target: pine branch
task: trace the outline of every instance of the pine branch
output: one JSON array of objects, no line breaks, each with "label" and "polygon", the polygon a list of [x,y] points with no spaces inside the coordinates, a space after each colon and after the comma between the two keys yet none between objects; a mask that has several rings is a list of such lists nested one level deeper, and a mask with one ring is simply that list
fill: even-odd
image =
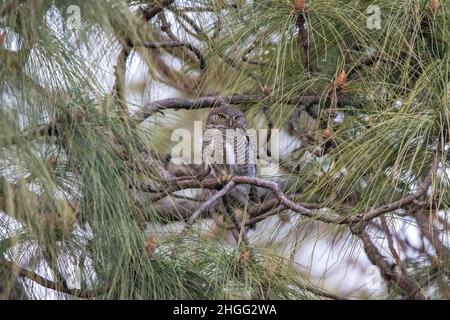
[{"label": "pine branch", "polygon": [[206,65],[206,60],[200,50],[195,47],[192,44],[185,42],[169,41],[167,42],[148,42],[144,43],[144,47],[149,49],[153,49],[170,48],[185,47],[194,53],[198,59],[200,64],[200,69],[203,70],[206,68],[207,64]]},{"label": "pine branch", "polygon": [[146,9],[140,9],[144,18],[148,21],[150,20],[161,12],[167,7],[174,3],[174,0],[158,0],[158,3],[154,6],[152,8]]},{"label": "pine branch", "polygon": [[[142,109],[137,111],[134,117],[135,121],[142,121],[158,112],[162,112],[166,110],[195,109],[210,108],[216,107],[223,103],[236,105],[243,104],[253,104],[263,101],[278,102],[291,105],[301,105],[308,106],[320,103],[326,103],[325,99],[318,95],[291,96],[278,99],[272,97],[268,98],[266,95],[256,94],[236,94],[229,96],[210,96],[200,97],[196,99],[180,98],[171,98],[155,101],[148,104]],[[347,98],[339,99],[338,104],[351,104],[355,102]]]},{"label": "pine branch", "polygon": [[55,282],[45,278],[34,272],[28,270],[21,267],[16,263],[4,260],[0,260],[0,265],[10,270],[17,275],[28,279],[46,288],[54,290],[74,296],[80,298],[86,299],[91,298],[105,294],[106,290],[102,289],[92,290],[84,290],[69,288],[65,282]]},{"label": "pine branch", "polygon": [[391,282],[396,285],[406,294],[408,298],[423,300],[425,297],[421,291],[421,289],[416,282],[409,277],[405,275],[401,275],[396,272],[393,265],[390,264],[382,255],[378,249],[372,241],[370,237],[364,230],[364,226],[357,226],[353,225],[351,228],[352,233],[356,236],[362,241],[364,246],[364,250],[371,263],[379,268],[382,275],[385,280]]}]

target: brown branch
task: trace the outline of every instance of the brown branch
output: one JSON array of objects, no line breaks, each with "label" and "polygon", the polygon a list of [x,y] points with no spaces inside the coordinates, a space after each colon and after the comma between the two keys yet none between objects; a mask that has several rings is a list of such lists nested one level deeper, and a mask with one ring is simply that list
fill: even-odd
[{"label": "brown branch", "polygon": [[284,207],[276,207],[266,212],[251,219],[246,222],[246,226],[248,226],[250,227],[256,224],[257,223],[262,221],[266,219],[275,215],[277,215],[286,210]]},{"label": "brown branch", "polygon": [[75,225],[75,217],[76,213],[74,209],[67,200],[60,198],[61,209],[64,210],[64,215],[59,219],[55,219],[59,214],[55,211],[54,202],[57,199],[49,198],[47,194],[40,195],[30,190],[26,179],[20,177],[16,183],[9,182],[4,176],[0,176],[0,210],[12,218],[18,221],[27,227],[33,230],[38,230],[44,234],[50,233],[57,234],[71,234]]},{"label": "brown branch", "polygon": [[219,191],[213,195],[210,199],[200,206],[192,215],[187,222],[188,226],[192,226],[201,214],[211,206],[217,201],[224,196],[233,189],[236,185],[236,183],[231,180]]},{"label": "brown branch", "polygon": [[299,44],[301,45],[305,55],[305,65],[308,70],[312,73],[316,72],[316,66],[311,63],[310,58],[311,54],[310,49],[310,36],[308,30],[307,24],[308,14],[305,5],[304,0],[297,0],[296,3],[295,9],[297,12],[296,25],[298,29],[298,36]]},{"label": "brown branch", "polygon": [[365,57],[349,70],[349,77],[353,72],[357,72],[366,67],[369,67],[374,65],[380,62],[386,63],[390,61],[380,53],[379,52],[375,52]]},{"label": "brown branch", "polygon": [[115,78],[115,82],[113,88],[112,95],[122,109],[122,112],[128,113],[128,108],[125,102],[125,87],[126,65],[127,61],[132,49],[131,48],[130,43],[126,43],[122,45],[122,48],[118,55],[114,71]]},{"label": "brown branch", "polygon": [[406,294],[408,298],[424,300],[425,298],[417,284],[412,279],[407,276],[403,276],[399,274],[395,271],[393,267],[382,255],[378,249],[372,241],[369,235],[364,231],[364,227],[357,226],[353,226],[350,228],[353,234],[356,236],[362,241],[364,246],[364,250],[371,263],[379,268],[382,275],[385,280],[390,282],[396,285]]},{"label": "brown branch", "polygon": [[194,53],[198,59],[200,65],[200,69],[203,70],[206,68],[207,64],[206,65],[206,60],[200,50],[195,47],[191,44],[187,42],[169,41],[165,41],[167,42],[145,42],[144,45],[145,48],[152,49],[171,48],[184,47],[188,49]]},{"label": "brown branch", "polygon": [[[313,209],[307,208],[290,200],[281,190],[280,186],[275,182],[254,177],[240,176],[229,176],[225,182],[228,183],[232,180],[236,185],[243,184],[252,185],[270,190],[280,205],[304,216],[313,219],[326,223],[337,224],[346,224],[350,225],[358,223],[362,221],[368,221],[378,217],[388,212],[391,212],[411,203],[426,193],[432,181],[432,177],[436,170],[439,162],[441,152],[438,146],[429,173],[417,191],[403,198],[386,205],[374,208],[365,213],[358,214],[350,217],[333,217],[326,214],[321,214],[315,213]],[[216,179],[207,179],[202,181],[188,180],[179,181],[168,185],[168,187],[164,192],[165,195],[178,190],[195,188],[216,189],[220,189],[226,184]]]},{"label": "brown branch", "polygon": [[[346,223],[345,218],[333,218],[323,214],[315,214],[314,211],[292,201],[282,192],[280,186],[275,182],[255,177],[241,176],[227,176],[220,179],[208,179],[201,181],[189,180],[191,181],[181,181],[168,185],[166,190],[164,192],[168,193],[185,189],[199,188],[210,189],[217,189],[223,191],[219,194],[222,196],[230,191],[234,186],[234,185],[245,184],[251,185],[267,189],[269,189],[277,200],[279,204],[286,208],[299,213],[307,217],[328,223],[342,224]],[[233,187],[227,188],[226,192],[224,192],[222,187],[229,184],[231,182],[233,182]]]},{"label": "brown branch", "polygon": [[[187,199],[179,199],[171,196],[163,199],[152,205],[152,211],[161,221],[165,223],[181,221],[187,221],[191,217],[193,212],[195,211],[202,205],[203,201],[200,202]],[[219,204],[215,204],[211,206],[211,207],[204,211],[204,215],[201,215],[201,217],[208,217],[214,213],[215,211],[219,210]]]},{"label": "brown branch", "polygon": [[179,12],[216,12],[217,10],[216,8],[210,7],[178,7],[177,10]]},{"label": "brown branch", "polygon": [[54,253],[52,248],[51,248],[46,245],[45,244],[42,253],[44,258],[58,283],[60,283],[64,287],[68,287],[66,279],[60,271],[59,268],[56,254]]},{"label": "brown branch", "polygon": [[380,216],[381,224],[381,228],[383,232],[386,236],[388,247],[392,255],[396,262],[396,263],[400,270],[402,275],[406,275],[407,271],[404,265],[401,260],[400,256],[394,246],[394,243],[393,238],[388,225],[384,216]]},{"label": "brown branch", "polygon": [[180,41],[178,37],[174,34],[171,28],[171,24],[169,23],[165,14],[164,11],[163,11],[158,14],[161,24],[161,30],[166,33],[170,40],[175,41]]},{"label": "brown branch", "polygon": [[[239,105],[239,104],[256,103],[263,101],[268,100],[267,96],[259,94],[236,94],[229,96],[210,96],[200,97],[196,99],[178,98],[171,98],[155,101],[148,104],[142,109],[136,112],[135,119],[138,121],[142,121],[156,113],[166,110],[194,109],[211,108],[216,107],[223,103]],[[319,103],[326,103],[326,100],[317,95],[305,95],[301,96],[295,96],[276,99],[270,99],[270,101],[278,101],[285,104],[297,105],[300,104],[307,106]],[[339,104],[351,104],[355,101],[345,98],[339,99]]]},{"label": "brown branch", "polygon": [[[405,268],[402,271],[403,275],[398,274],[381,254],[370,238],[368,234],[364,231],[365,227],[365,221],[370,220],[383,214],[397,209],[412,203],[425,194],[431,185],[433,176],[436,174],[442,155],[442,143],[440,137],[438,137],[436,149],[433,158],[428,174],[420,185],[417,191],[401,199],[384,206],[379,207],[370,211],[362,216],[362,223],[357,224],[355,223],[350,224],[350,230],[355,235],[363,242],[365,251],[370,261],[380,269],[382,275],[385,280],[397,285],[400,289],[406,293],[408,298],[419,299],[425,299],[420,287],[412,279],[407,276]],[[402,265],[399,266],[401,269]]]},{"label": "brown branch", "polygon": [[[250,210],[249,215],[250,221],[249,219],[246,223],[247,226],[251,226],[261,221],[274,215],[280,214],[283,211],[288,210],[283,206],[279,204],[279,200],[276,198],[270,198],[265,201],[260,205]],[[328,201],[324,203],[300,203],[300,205],[308,209],[315,210],[325,207],[330,202]],[[288,196],[288,199],[294,198]]]},{"label": "brown branch", "polygon": [[[122,48],[118,55],[116,63],[114,72],[115,76],[115,82],[113,86],[112,94],[113,96],[121,107],[123,112],[128,113],[128,109],[125,100],[125,86],[126,64],[129,56],[134,46],[134,44],[131,38],[124,36],[126,37],[119,37],[119,40],[122,46]],[[140,9],[139,15],[147,22],[149,21],[166,7],[172,4],[175,0],[162,0],[153,7],[149,9]]]},{"label": "brown branch", "polygon": [[[186,32],[193,36],[199,40],[201,40],[205,41],[205,40],[209,41],[211,40],[207,33],[199,26],[196,23],[193,19],[192,19],[185,13],[176,9],[177,10],[173,10],[173,11],[176,15],[177,20]],[[195,34],[192,32],[180,21],[179,17],[180,17],[190,25],[192,29],[197,33]]]},{"label": "brown branch", "polygon": [[302,142],[305,147],[301,147],[308,149],[309,152],[314,155],[320,157],[326,154],[324,148],[318,145],[316,140],[308,133],[303,133],[299,125],[299,121],[300,117],[303,112],[307,112],[305,107],[299,106],[291,115],[288,121],[288,129],[290,134],[294,136]]},{"label": "brown branch", "polygon": [[147,21],[151,20],[153,17],[157,15],[165,9],[163,8],[165,8],[174,3],[174,0],[159,0],[157,4],[153,7],[149,9],[140,9],[143,16]]},{"label": "brown branch", "polygon": [[263,107],[263,112],[265,115],[268,125],[268,133],[266,138],[266,142],[267,150],[266,148],[267,157],[271,158],[271,152],[270,143],[272,135],[272,131],[274,126],[272,118],[269,111],[269,108],[265,103]]},{"label": "brown branch", "polygon": [[25,269],[21,267],[16,263],[4,260],[0,260],[0,264],[11,271],[18,276],[24,277],[46,288],[54,290],[74,296],[85,299],[90,298],[104,294],[106,290],[85,290],[69,288],[66,283],[62,282],[55,282],[47,279],[34,272]]},{"label": "brown branch", "polygon": [[211,168],[209,165],[206,169],[202,168],[201,168],[200,172],[194,173],[192,175],[188,175],[176,176],[160,182],[173,182],[186,180],[190,180],[194,179],[197,180],[201,180],[207,177],[211,172]]},{"label": "brown branch", "polygon": [[[196,38],[197,40],[204,41],[208,42],[212,50],[214,47],[214,41],[212,41],[217,35],[215,32],[212,39],[201,27],[197,25],[195,21],[183,12],[177,9],[172,11],[176,14],[176,18],[179,23],[184,30],[189,34]],[[241,68],[241,63],[232,58],[228,57],[225,53],[219,53],[220,58],[226,63],[232,67],[236,69]],[[247,61],[242,55],[241,59],[248,64],[253,64],[260,65],[264,63],[262,63],[251,61]],[[182,20],[186,21],[189,25],[195,32],[195,33],[190,30],[185,24]],[[249,74],[247,75],[251,78],[253,78],[256,80],[253,75]]]},{"label": "brown branch", "polygon": [[[250,185],[270,190],[275,199],[254,209],[250,216],[251,219],[272,209],[278,204],[285,209],[289,209],[306,217],[326,223],[335,224],[346,224],[352,226],[361,222],[366,222],[403,207],[412,203],[426,193],[432,183],[432,179],[438,168],[442,152],[441,144],[439,143],[434,154],[428,175],[420,185],[417,191],[389,204],[380,206],[363,213],[348,217],[315,212],[313,207],[309,208],[305,205],[296,203],[284,194],[279,185],[275,182],[255,177],[241,176],[228,176],[217,179],[213,178],[200,181],[196,180],[185,180],[177,181],[164,185],[165,189],[157,195],[156,201],[173,192],[185,189],[213,189],[220,190],[218,194],[198,208],[191,219],[195,221],[202,212],[209,208],[213,203],[233,189],[235,185],[244,184]],[[150,187],[148,192],[157,192]]]},{"label": "brown branch", "polygon": [[[161,22],[161,30],[166,33],[170,40],[173,41],[177,42],[181,42],[179,38],[175,35],[171,28],[171,24],[169,23],[165,14],[163,10],[162,12],[159,13],[159,17]],[[184,50],[188,58],[191,63],[195,63],[197,59],[197,57],[192,51],[187,48],[184,48],[187,50]]]},{"label": "brown branch", "polygon": [[171,98],[161,100],[149,103],[143,109],[136,112],[136,116],[138,121],[142,121],[151,116],[157,112],[161,112],[165,110],[193,109],[212,108],[218,106],[222,103],[238,104],[245,103],[254,103],[259,101],[259,97],[254,95],[234,95],[229,97],[212,96],[195,99]]},{"label": "brown branch", "polygon": [[242,55],[242,60],[250,64],[259,65],[266,65],[266,63],[258,61],[253,61],[248,58],[248,55],[258,47],[266,37],[267,36],[266,32],[261,33],[256,40],[252,42],[252,44],[246,49]]},{"label": "brown branch", "polygon": [[[364,57],[358,61],[352,66],[349,68],[348,75],[349,78],[354,78],[354,74],[360,72],[364,69],[368,67],[377,66],[379,63],[388,64],[396,63],[397,61],[388,57],[379,51],[374,52],[369,54]],[[409,53],[405,52],[406,51],[401,51],[399,57],[402,58],[409,56]]]}]

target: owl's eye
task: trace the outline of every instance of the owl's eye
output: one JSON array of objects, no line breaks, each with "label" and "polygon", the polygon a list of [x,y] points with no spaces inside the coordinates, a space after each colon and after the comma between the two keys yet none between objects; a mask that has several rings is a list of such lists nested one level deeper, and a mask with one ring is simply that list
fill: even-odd
[{"label": "owl's eye", "polygon": [[225,115],[221,113],[219,114],[218,115],[219,119],[221,120],[225,120],[227,118],[226,115]]},{"label": "owl's eye", "polygon": [[234,120],[237,121],[241,121],[242,120],[242,116],[238,115],[234,117]]}]

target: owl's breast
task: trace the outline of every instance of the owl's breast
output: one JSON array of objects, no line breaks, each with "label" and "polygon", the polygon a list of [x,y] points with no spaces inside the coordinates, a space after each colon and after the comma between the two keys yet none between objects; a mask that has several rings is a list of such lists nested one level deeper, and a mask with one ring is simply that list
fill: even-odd
[{"label": "owl's breast", "polygon": [[204,157],[209,163],[216,164],[237,165],[250,164],[254,164],[256,158],[255,151],[255,147],[251,137],[247,135],[245,130],[240,129],[234,130],[215,130],[204,135],[203,140],[203,151]]}]

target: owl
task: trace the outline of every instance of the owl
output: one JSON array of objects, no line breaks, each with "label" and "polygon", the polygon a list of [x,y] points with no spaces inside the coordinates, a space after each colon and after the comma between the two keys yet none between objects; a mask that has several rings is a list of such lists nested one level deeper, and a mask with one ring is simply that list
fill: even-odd
[{"label": "owl", "polygon": [[[224,104],[212,110],[207,117],[206,124],[203,134],[202,152],[205,165],[211,167],[212,174],[217,177],[225,175],[256,176],[256,147],[255,138],[248,129],[244,113],[232,105]],[[237,188],[247,195],[251,192],[250,199],[254,201],[256,196],[254,188],[240,186]]]}]

